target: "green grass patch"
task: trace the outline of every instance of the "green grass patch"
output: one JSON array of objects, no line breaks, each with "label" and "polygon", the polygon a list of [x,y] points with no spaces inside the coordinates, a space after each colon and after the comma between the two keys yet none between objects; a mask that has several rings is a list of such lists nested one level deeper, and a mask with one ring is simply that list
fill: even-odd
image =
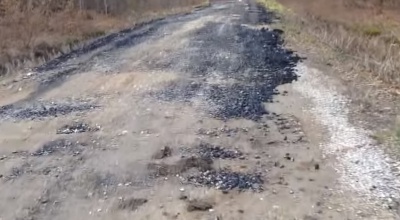
[{"label": "green grass patch", "polygon": [[384,30],[384,28],[379,25],[375,24],[357,24],[353,29],[357,32],[365,36],[370,37],[377,37],[383,34]]},{"label": "green grass patch", "polygon": [[400,122],[398,122],[395,126],[395,127],[389,130],[385,131],[378,132],[372,135],[371,137],[379,143],[377,144],[383,144],[387,146],[388,146],[391,151],[396,153],[396,155],[400,157]]},{"label": "green grass patch", "polygon": [[96,31],[87,32],[89,33],[84,33],[84,34],[83,38],[85,39],[89,39],[96,38],[102,36],[106,34],[106,32],[102,30],[94,30]]},{"label": "green grass patch", "polygon": [[259,3],[268,9],[275,12],[283,14],[282,13],[288,12],[288,9],[281,4],[276,1],[277,0],[258,0]]},{"label": "green grass patch", "polygon": [[67,40],[66,38],[65,44],[71,46],[73,46],[79,43],[81,41],[77,38],[68,38]]}]

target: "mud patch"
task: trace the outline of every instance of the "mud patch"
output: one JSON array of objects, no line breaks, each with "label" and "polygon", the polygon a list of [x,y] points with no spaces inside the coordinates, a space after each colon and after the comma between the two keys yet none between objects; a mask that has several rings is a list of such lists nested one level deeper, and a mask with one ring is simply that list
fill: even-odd
[{"label": "mud patch", "polygon": [[59,140],[51,141],[45,144],[39,149],[33,153],[32,152],[32,156],[46,156],[54,154],[69,155],[76,156],[82,153],[85,144],[79,142],[66,140],[67,139],[57,139]]},{"label": "mud patch", "polygon": [[88,102],[35,102],[33,103],[28,103],[21,105],[9,105],[0,107],[0,118],[5,119],[11,119],[11,118],[19,120],[24,120],[28,119],[31,120],[40,119],[48,117],[55,117],[67,115],[76,112],[81,112],[91,110],[99,107]]},{"label": "mud patch", "polygon": [[81,122],[77,122],[70,125],[65,125],[59,128],[56,133],[59,134],[69,134],[78,133],[91,132],[95,132],[100,130],[100,127],[98,126],[93,127],[86,123]]},{"label": "mud patch", "polygon": [[229,190],[237,189],[242,190],[251,189],[255,191],[262,191],[264,182],[262,176],[259,174],[248,174],[236,172],[232,172],[228,170],[223,170],[219,171],[209,171],[203,172],[199,175],[191,176],[188,178],[188,182],[192,184],[200,186],[213,187],[224,191]]}]

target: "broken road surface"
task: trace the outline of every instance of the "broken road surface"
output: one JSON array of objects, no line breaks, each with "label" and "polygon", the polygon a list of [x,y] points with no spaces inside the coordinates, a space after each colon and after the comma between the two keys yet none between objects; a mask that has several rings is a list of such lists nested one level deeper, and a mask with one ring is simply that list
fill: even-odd
[{"label": "broken road surface", "polygon": [[26,76],[2,85],[0,99],[0,219],[254,219],[396,219],[398,183],[390,172],[389,167],[361,130],[351,125],[347,119],[345,101],[332,85],[331,80],[316,70],[307,67],[302,58],[284,47],[281,31],[269,29],[268,25],[276,20],[275,16],[252,2],[235,1],[218,3],[186,15],[174,16],[152,22],[95,40],[81,48],[47,63]]}]

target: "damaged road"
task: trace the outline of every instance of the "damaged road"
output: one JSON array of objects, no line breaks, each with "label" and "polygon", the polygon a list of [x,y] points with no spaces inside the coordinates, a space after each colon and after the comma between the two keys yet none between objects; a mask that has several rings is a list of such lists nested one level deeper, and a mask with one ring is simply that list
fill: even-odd
[{"label": "damaged road", "polygon": [[[333,137],[329,135],[338,129],[326,127],[315,118],[313,96],[304,92],[307,88],[299,69],[305,59],[285,47],[281,31],[269,28],[270,22],[279,22],[274,14],[266,11],[252,1],[219,1],[206,8],[197,10],[190,14],[174,16],[152,22],[93,41],[82,48],[60,57],[38,68],[22,81],[16,80],[13,87],[1,86],[0,114],[0,219],[66,219],[318,219],[395,219],[398,201],[395,190],[390,191],[378,184],[372,190],[383,192],[384,197],[355,190],[340,177],[346,172],[338,172],[344,163],[325,152],[322,146]],[[356,182],[357,175],[348,177]]]}]

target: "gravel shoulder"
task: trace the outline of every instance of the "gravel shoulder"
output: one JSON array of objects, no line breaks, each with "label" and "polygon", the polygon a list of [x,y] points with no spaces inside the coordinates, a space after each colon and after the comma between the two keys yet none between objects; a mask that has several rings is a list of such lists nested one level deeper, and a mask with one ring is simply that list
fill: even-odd
[{"label": "gravel shoulder", "polygon": [[[397,187],[394,182],[367,182],[387,176],[370,176],[358,170],[371,166],[365,162],[355,166],[336,148],[339,141],[349,140],[348,148],[354,148],[359,139],[352,140],[358,129],[347,123],[346,110],[334,88],[327,90],[323,73],[306,66],[302,57],[284,47],[281,32],[267,27],[276,17],[250,1],[233,1],[214,4],[210,7],[185,15],[168,17],[99,41],[98,46],[75,52],[41,67],[26,77],[2,85],[0,96],[0,192],[0,219],[257,219],[395,219],[396,197],[388,196],[386,186]],[[375,186],[378,194],[370,191],[368,183]],[[364,182],[363,188],[350,181]]]}]

